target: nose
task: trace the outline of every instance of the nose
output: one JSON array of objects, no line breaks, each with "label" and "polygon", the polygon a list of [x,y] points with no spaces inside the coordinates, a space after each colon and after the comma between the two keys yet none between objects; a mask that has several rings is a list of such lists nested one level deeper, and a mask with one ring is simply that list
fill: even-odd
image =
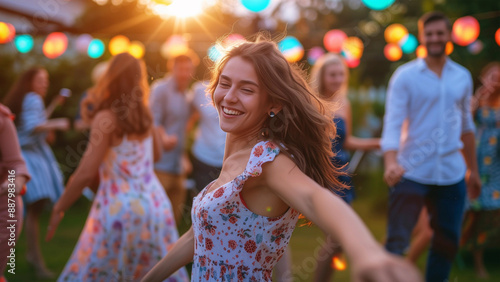
[{"label": "nose", "polygon": [[236,88],[235,86],[232,86],[226,93],[224,97],[224,101],[228,102],[229,103],[233,103],[233,104],[237,102],[238,98],[237,99]]},{"label": "nose", "polygon": [[441,39],[439,34],[435,33],[433,33],[429,36],[428,40],[432,42],[439,41],[441,40],[439,39]]}]

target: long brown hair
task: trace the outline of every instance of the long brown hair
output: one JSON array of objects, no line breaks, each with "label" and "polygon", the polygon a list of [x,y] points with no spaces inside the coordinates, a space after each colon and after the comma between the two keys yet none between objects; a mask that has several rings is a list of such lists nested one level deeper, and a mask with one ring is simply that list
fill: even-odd
[{"label": "long brown hair", "polygon": [[212,97],[219,82],[220,75],[227,62],[234,57],[239,57],[251,63],[254,67],[263,91],[269,95],[271,102],[282,106],[282,110],[272,118],[268,117],[264,129],[266,139],[283,146],[281,151],[289,156],[303,172],[324,187],[335,189],[341,189],[346,187],[336,178],[344,173],[334,166],[330,160],[333,155],[331,148],[331,138],[335,136],[336,131],[335,126],[323,102],[312,92],[304,78],[303,71],[295,65],[290,65],[274,43],[268,40],[262,40],[258,39],[257,42],[247,42],[230,49],[226,55],[218,61],[213,70],[213,75],[208,90]]},{"label": "long brown hair", "polygon": [[[13,85],[4,99],[3,104],[10,108],[11,112],[16,116],[19,116],[22,110],[22,105],[25,97],[29,92],[33,91],[33,80],[37,73],[45,69],[44,68],[37,66],[30,68],[21,75]],[[15,124],[17,125],[20,119],[16,117]]]},{"label": "long brown hair", "polygon": [[91,100],[96,109],[92,116],[101,110],[110,109],[116,115],[118,124],[118,134],[144,134],[152,127],[152,116],[148,107],[149,88],[147,82],[145,65],[143,61],[135,58],[127,53],[121,53],[112,58],[104,75],[98,81],[95,87],[90,90]]}]

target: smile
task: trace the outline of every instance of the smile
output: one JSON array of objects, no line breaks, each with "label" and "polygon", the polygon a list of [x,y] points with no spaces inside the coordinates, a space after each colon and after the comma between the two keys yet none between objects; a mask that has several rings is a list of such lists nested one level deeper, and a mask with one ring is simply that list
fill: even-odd
[{"label": "smile", "polygon": [[244,113],[233,109],[229,109],[225,107],[222,107],[222,109],[225,114],[234,116],[238,116],[243,114]]}]

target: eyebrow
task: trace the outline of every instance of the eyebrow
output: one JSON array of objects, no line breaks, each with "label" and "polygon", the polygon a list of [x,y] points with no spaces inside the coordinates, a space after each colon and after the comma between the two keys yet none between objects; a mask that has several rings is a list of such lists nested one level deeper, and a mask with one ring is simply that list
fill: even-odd
[{"label": "eyebrow", "polygon": [[[249,80],[242,80],[241,79],[240,84],[251,84],[257,86],[255,87],[259,87],[259,86],[256,82]],[[220,77],[222,79],[228,80],[231,81],[231,80],[228,76],[221,74]]]}]

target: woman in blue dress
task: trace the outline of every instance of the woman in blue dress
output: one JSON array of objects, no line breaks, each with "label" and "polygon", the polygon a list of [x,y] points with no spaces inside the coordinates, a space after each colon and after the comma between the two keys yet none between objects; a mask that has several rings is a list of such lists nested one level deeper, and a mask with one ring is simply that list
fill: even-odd
[{"label": "woman in blue dress", "polygon": [[61,194],[63,189],[63,177],[53,153],[45,140],[48,131],[55,130],[65,130],[69,128],[69,121],[65,119],[56,119],[48,120],[48,114],[45,108],[43,99],[46,95],[49,84],[48,74],[46,70],[40,67],[34,67],[23,73],[10,90],[5,99],[5,105],[9,107],[16,117],[15,122],[20,145],[28,170],[32,177],[31,181],[27,183],[27,192],[23,199],[26,206],[26,216],[27,260],[35,269],[36,275],[40,278],[50,278],[55,275],[46,268],[39,244],[39,217],[47,201],[55,202]]},{"label": "woman in blue dress", "polygon": [[463,242],[464,247],[472,251],[477,276],[481,278],[488,278],[488,273],[483,262],[483,251],[485,248],[500,247],[500,130],[500,62],[492,62],[485,67],[481,74],[481,78],[482,86],[477,90],[475,95],[477,103],[477,107],[475,111],[475,118],[477,126],[476,136],[478,164],[482,185],[480,196],[476,199],[469,202],[469,210],[466,215],[464,227]]},{"label": "woman in blue dress", "polygon": [[[333,119],[336,126],[336,137],[332,142],[332,151],[336,154],[331,160],[334,165],[341,167],[347,172],[347,166],[350,158],[348,150],[373,150],[381,148],[379,138],[358,138],[351,135],[352,130],[351,104],[347,96],[349,71],[343,58],[336,54],[328,53],[317,60],[311,72],[311,84],[321,98],[331,105],[331,109],[334,114]],[[328,281],[333,273],[333,269],[330,265],[333,257],[338,257],[342,250],[338,247],[334,247],[335,243],[330,240],[326,240],[326,243],[318,257],[326,259],[318,259],[318,265],[315,277],[315,281]],[[351,179],[350,175],[346,174],[339,177],[339,181],[351,187],[338,193],[346,202],[350,204],[354,198],[354,190],[351,185]]]}]

